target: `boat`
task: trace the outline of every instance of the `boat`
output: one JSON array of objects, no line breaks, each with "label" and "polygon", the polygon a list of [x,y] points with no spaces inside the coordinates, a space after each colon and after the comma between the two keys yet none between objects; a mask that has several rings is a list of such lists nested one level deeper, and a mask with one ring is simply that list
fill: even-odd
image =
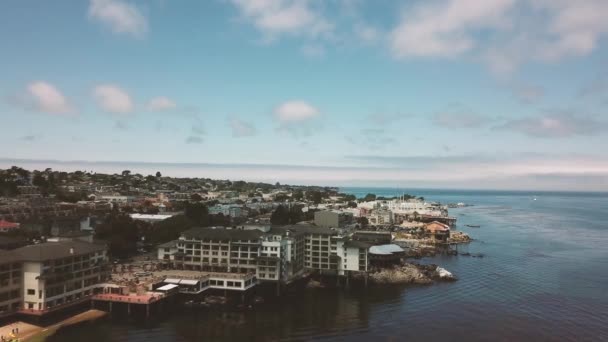
[{"label": "boat", "polygon": [[466,224],[468,225],[464,225],[471,228],[479,228],[482,226],[478,225]]}]

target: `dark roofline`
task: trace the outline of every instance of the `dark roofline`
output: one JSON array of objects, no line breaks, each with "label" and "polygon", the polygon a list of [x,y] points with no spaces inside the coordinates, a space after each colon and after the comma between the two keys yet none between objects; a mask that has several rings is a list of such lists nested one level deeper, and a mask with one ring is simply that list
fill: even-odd
[{"label": "dark roofline", "polygon": [[221,228],[195,227],[181,233],[181,236],[188,238],[202,239],[204,238],[222,240],[230,240],[234,239],[239,240],[256,240],[265,234],[258,230],[231,229]]},{"label": "dark roofline", "polygon": [[12,251],[20,261],[32,261],[36,262],[59,259],[74,256],[79,256],[95,252],[104,251],[107,249],[105,244],[90,243],[82,241],[75,240],[73,241],[50,242],[22,247]]}]

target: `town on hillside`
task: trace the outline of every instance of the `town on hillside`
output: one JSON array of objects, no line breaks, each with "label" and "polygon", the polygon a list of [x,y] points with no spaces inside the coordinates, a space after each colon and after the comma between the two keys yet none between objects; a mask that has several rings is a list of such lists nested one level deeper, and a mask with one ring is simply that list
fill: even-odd
[{"label": "town on hillside", "polygon": [[111,312],[122,304],[130,312],[140,311],[148,315],[161,307],[166,299],[176,295],[192,295],[187,304],[198,305],[229,301],[230,294],[236,294],[244,306],[262,300],[251,289],[270,285],[277,296],[291,285],[303,281],[320,286],[329,279],[338,286],[351,282],[372,283],[400,282],[425,283],[455,277],[440,267],[411,264],[408,259],[449,251],[450,244],[469,242],[469,236],[455,229],[456,219],[448,215],[448,206],[406,194],[387,199],[369,193],[361,199],[332,187],[288,185],[198,178],[175,178],[163,176],[160,170],[153,175],[136,174],[126,170],[118,174],[101,174],[87,171],[61,172],[50,169],[33,171],[14,167],[0,171],[0,317],[15,315],[45,316],[82,303]]}]

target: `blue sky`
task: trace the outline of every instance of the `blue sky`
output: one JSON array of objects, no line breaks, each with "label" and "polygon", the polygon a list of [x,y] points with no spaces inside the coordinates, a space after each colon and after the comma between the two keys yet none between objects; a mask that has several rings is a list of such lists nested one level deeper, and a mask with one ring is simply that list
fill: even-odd
[{"label": "blue sky", "polygon": [[[51,1],[5,0],[0,11],[0,119],[4,128],[0,140],[2,165],[15,164],[15,159],[102,162],[118,163],[85,164],[87,168],[110,170],[129,164],[146,172],[151,163],[173,163],[167,168],[172,174],[320,184],[592,190],[608,190],[608,125],[608,63],[606,51],[608,2],[601,0],[433,0],[422,1],[304,0],[212,0],[206,1],[128,0]],[[204,163],[198,168],[180,167],[181,163]],[[56,167],[79,168],[78,163],[62,163]]]}]

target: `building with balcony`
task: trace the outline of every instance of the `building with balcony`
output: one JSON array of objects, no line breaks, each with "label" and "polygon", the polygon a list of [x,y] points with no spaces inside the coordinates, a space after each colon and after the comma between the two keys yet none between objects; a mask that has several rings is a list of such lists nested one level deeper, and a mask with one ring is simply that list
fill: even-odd
[{"label": "building with balcony", "polygon": [[21,313],[40,315],[55,309],[78,303],[94,294],[96,288],[108,278],[106,245],[95,244],[79,241],[64,241],[62,242],[49,242],[41,244],[27,246],[17,249],[12,252],[21,265],[22,273],[22,278],[21,288],[23,297],[20,309]]}]

